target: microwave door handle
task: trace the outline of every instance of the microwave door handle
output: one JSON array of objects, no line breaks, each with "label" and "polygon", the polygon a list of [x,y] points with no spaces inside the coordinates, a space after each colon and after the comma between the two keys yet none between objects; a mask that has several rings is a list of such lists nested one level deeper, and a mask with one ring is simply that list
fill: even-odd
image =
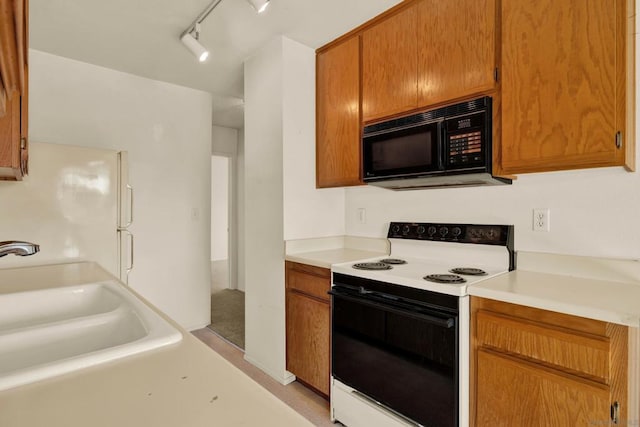
[{"label": "microwave door handle", "polygon": [[446,127],[444,124],[444,120],[442,120],[437,123],[437,132],[438,140],[436,149],[437,151],[436,156],[438,163],[437,168],[441,171],[445,169],[445,161],[444,161],[446,150],[446,145],[448,145],[447,138]]}]

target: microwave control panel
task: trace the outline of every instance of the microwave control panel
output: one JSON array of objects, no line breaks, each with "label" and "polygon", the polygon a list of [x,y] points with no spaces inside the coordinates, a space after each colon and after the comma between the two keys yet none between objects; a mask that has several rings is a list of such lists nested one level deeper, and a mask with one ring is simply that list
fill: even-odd
[{"label": "microwave control panel", "polygon": [[471,166],[484,166],[486,163],[486,141],[485,112],[481,112],[472,115],[454,118],[446,120],[445,125],[446,138],[445,141],[445,160],[447,164],[447,168],[465,168]]}]

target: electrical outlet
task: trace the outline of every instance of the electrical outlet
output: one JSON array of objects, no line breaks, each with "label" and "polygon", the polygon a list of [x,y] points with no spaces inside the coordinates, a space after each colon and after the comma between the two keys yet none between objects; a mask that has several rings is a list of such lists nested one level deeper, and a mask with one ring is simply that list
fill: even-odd
[{"label": "electrical outlet", "polygon": [[550,210],[547,208],[540,208],[536,209],[533,209],[533,231],[550,232]]}]

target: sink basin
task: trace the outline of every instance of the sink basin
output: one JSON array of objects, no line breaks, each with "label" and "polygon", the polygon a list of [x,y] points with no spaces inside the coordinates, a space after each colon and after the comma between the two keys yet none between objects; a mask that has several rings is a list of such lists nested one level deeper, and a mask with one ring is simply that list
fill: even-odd
[{"label": "sink basin", "polygon": [[182,339],[182,334],[165,320],[141,301],[123,285],[114,280],[74,286],[5,294],[0,295],[0,390],[6,389],[51,377],[175,343]]}]

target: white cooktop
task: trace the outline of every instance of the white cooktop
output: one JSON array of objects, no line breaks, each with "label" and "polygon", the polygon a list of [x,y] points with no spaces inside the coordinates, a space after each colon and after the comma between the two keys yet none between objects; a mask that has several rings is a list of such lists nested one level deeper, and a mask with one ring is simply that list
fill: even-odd
[{"label": "white cooktop", "polygon": [[[443,242],[434,242],[394,239],[388,239],[391,243],[391,254],[387,256],[377,257],[359,261],[334,264],[330,267],[333,273],[339,273],[359,277],[436,292],[459,296],[467,295],[467,287],[471,286],[484,280],[507,273],[509,268],[509,252],[502,246],[480,245]],[[432,274],[452,274],[449,270],[460,267],[469,268],[476,268],[486,271],[486,275],[478,276],[457,274],[466,281],[462,283],[438,283],[425,280],[423,277]],[[384,270],[364,270],[352,268],[354,264],[362,262],[377,262],[386,258],[397,258],[405,260],[406,264],[392,265],[392,269]]]}]

